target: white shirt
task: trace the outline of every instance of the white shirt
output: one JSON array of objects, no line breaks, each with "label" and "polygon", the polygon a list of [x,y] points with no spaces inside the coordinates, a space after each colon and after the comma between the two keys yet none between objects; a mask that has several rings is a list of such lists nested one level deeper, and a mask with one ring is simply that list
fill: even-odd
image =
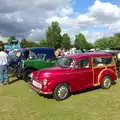
[{"label": "white shirt", "polygon": [[8,57],[7,53],[6,53],[2,51],[0,53],[0,66],[4,65],[8,65]]}]

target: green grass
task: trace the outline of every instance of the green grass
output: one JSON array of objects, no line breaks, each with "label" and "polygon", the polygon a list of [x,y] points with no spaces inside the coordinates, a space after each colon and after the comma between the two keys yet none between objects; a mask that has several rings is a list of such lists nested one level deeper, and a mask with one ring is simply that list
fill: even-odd
[{"label": "green grass", "polygon": [[[110,89],[106,90],[99,89],[91,90],[77,94],[71,95],[67,100],[60,102],[56,101],[53,99],[44,98],[43,96],[40,96],[33,91],[28,87],[28,84],[21,80],[13,83],[8,86],[0,86],[0,120],[120,120],[120,81],[118,80],[117,84],[112,86]],[[11,82],[15,80],[15,78],[10,78]]]}]

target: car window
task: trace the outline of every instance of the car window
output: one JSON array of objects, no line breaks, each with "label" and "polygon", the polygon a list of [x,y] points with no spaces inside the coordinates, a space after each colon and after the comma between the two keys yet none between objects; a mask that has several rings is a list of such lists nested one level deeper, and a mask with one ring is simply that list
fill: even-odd
[{"label": "car window", "polygon": [[56,65],[64,66],[72,68],[74,66],[75,60],[71,58],[61,57],[63,58],[58,59],[56,63]]},{"label": "car window", "polygon": [[46,54],[42,54],[38,53],[37,55],[37,59],[38,58],[42,60],[44,60],[46,56]]},{"label": "car window", "polygon": [[98,66],[111,65],[112,65],[112,57],[99,58],[95,57],[97,58],[93,58],[93,65],[94,67]]},{"label": "car window", "polygon": [[78,62],[78,67],[81,68],[90,68],[90,59],[88,58],[83,58],[85,59],[80,59]]}]

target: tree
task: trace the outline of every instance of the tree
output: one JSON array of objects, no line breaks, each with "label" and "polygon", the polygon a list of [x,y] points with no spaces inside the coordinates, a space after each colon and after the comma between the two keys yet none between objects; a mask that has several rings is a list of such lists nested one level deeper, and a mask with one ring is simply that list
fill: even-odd
[{"label": "tree", "polygon": [[25,39],[23,39],[20,44],[22,48],[26,48],[27,46],[27,40]]},{"label": "tree", "polygon": [[94,44],[90,43],[88,43],[88,50],[92,49],[93,47],[94,49]]},{"label": "tree", "polygon": [[110,43],[109,38],[104,37],[99,39],[95,42],[95,46],[96,48],[105,49],[110,46]]},{"label": "tree", "polygon": [[46,32],[47,43],[49,47],[54,47],[52,48],[56,49],[61,47],[61,41],[62,43],[61,39],[61,35],[60,32],[61,34],[61,29],[58,22],[53,22],[52,21],[51,26],[49,26]]},{"label": "tree", "polygon": [[10,36],[9,40],[8,38],[8,44],[10,40],[16,40],[16,37],[14,36]]},{"label": "tree", "polygon": [[75,36],[75,40],[74,44],[77,50],[78,49],[89,49],[88,46],[89,48],[88,43],[85,37],[82,33],[79,33],[79,34]]},{"label": "tree", "polygon": [[115,34],[114,36],[110,37],[105,37],[98,39],[95,43],[95,47],[102,49],[104,49],[111,48],[109,49],[116,48],[120,48],[120,38],[119,34]]},{"label": "tree", "polygon": [[40,43],[40,47],[47,47],[48,45],[47,46],[47,41],[45,40],[40,40],[39,45]]},{"label": "tree", "polygon": [[62,40],[61,47],[67,49],[69,49],[71,47],[71,43],[70,38],[66,32],[64,35],[63,33]]}]

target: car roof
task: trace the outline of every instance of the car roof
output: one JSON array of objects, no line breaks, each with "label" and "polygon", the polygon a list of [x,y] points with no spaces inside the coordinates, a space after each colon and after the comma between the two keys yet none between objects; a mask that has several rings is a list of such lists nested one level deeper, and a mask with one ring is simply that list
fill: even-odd
[{"label": "car roof", "polygon": [[78,59],[76,58],[80,58],[93,57],[109,57],[113,55],[109,53],[103,53],[105,52],[100,53],[94,52],[90,52],[92,53],[79,53],[72,55],[68,55],[65,57],[73,58]]}]

